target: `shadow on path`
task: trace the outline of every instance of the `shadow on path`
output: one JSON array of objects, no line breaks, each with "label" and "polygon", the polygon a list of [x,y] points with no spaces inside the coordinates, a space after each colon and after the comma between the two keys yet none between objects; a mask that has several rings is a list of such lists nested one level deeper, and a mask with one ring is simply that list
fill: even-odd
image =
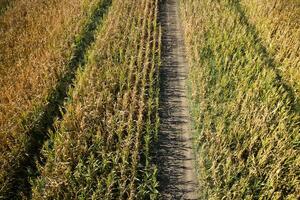
[{"label": "shadow on path", "polygon": [[192,146],[192,132],[188,108],[188,102],[186,94],[186,82],[188,70],[185,55],[185,51],[183,37],[180,28],[176,0],[166,0],[161,2],[160,9],[159,19],[162,26],[162,65],[160,73],[161,81],[160,86],[161,90],[160,103],[160,118],[161,122],[160,129],[157,155],[159,172],[158,178],[160,183],[160,191],[162,195],[162,199],[196,199],[196,176],[194,170],[194,160]]}]

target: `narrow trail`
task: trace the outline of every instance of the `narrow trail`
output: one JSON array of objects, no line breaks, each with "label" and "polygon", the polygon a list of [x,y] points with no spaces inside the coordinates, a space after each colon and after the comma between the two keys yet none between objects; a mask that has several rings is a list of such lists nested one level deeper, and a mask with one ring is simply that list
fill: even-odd
[{"label": "narrow trail", "polygon": [[161,2],[160,9],[159,19],[162,26],[162,65],[160,74],[161,78],[160,116],[161,122],[159,137],[159,142],[158,156],[160,191],[162,195],[162,199],[197,199],[196,190],[196,175],[194,169],[194,160],[192,146],[192,128],[189,114],[188,105],[186,82],[188,72],[188,68],[185,56],[185,48],[180,23],[177,0],[165,0]]}]

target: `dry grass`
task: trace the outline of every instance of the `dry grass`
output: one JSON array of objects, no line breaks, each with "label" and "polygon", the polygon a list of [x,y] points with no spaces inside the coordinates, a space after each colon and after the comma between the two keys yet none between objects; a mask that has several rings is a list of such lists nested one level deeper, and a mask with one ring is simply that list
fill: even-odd
[{"label": "dry grass", "polygon": [[16,3],[13,3],[7,11],[0,16],[0,78],[0,141],[1,145],[0,150],[0,196],[4,195],[11,181],[8,174],[9,168],[15,168],[18,164],[18,159],[25,156],[24,150],[28,137],[27,132],[35,124],[37,119],[42,115],[43,109],[48,103],[48,96],[56,86],[57,82],[64,74],[68,65],[71,55],[75,48],[74,43],[89,17],[89,14],[98,1],[94,0],[51,0],[47,1],[31,0],[21,0]]},{"label": "dry grass", "polygon": [[268,50],[274,57],[278,65],[278,67],[281,71],[285,80],[292,85],[298,99],[300,98],[300,66],[300,2],[296,0],[288,0],[284,1],[280,0],[241,0],[241,5],[243,5],[251,23],[255,26],[263,39]]},{"label": "dry grass", "polygon": [[56,123],[57,130],[51,134],[51,139],[45,146],[43,152],[47,163],[39,168],[41,174],[37,180],[33,182],[33,199],[157,199],[156,167],[152,165],[150,152],[152,141],[156,137],[158,122],[157,112],[158,102],[158,91],[157,86],[160,45],[158,28],[156,23],[157,9],[157,1],[151,0],[125,0],[123,1],[114,1],[103,25],[98,34],[95,44],[88,53],[88,59],[84,69],[78,71],[75,87],[70,93],[69,100],[65,105],[66,113],[61,121]]},{"label": "dry grass", "polygon": [[[180,6],[184,26],[190,70],[189,80],[190,84],[191,109],[196,128],[198,131],[196,144],[197,160],[197,168],[199,175],[199,191],[202,199],[299,199],[300,190],[300,154],[299,113],[293,110],[293,99],[278,78],[277,72],[270,65],[270,59],[262,54],[262,47],[250,27],[237,13],[236,1],[224,0],[217,1],[211,0],[181,0]],[[295,46],[291,45],[289,49],[293,50]]]}]

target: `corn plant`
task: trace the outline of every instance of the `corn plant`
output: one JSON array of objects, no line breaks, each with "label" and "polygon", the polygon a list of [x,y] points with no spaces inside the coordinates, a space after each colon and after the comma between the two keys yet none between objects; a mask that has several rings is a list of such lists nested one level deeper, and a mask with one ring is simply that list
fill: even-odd
[{"label": "corn plant", "polygon": [[195,146],[195,151],[197,155],[197,168],[201,199],[300,199],[299,155],[300,151],[299,145],[300,137],[299,112],[295,109],[293,96],[287,89],[288,82],[278,79],[278,71],[270,65],[270,60],[263,52],[263,46],[257,38],[252,26],[247,22],[246,18],[239,13],[236,1],[226,0],[215,1],[211,0],[198,1],[192,0],[180,0],[180,9],[184,27],[185,40],[190,68],[189,79],[189,91],[191,102],[191,111],[195,127],[197,131]]},{"label": "corn plant", "polygon": [[112,6],[102,26],[98,31],[95,43],[87,54],[87,60],[84,70],[78,70],[75,86],[69,93],[69,100],[65,104],[66,113],[61,120],[56,123],[56,129],[43,149],[46,164],[39,167],[40,175],[37,179],[32,181],[33,185],[33,199],[156,199],[158,195],[156,177],[158,169],[152,164],[151,151],[151,144],[156,134],[157,116],[157,100],[158,96],[157,83],[160,50],[159,29],[156,21],[158,2],[153,0],[126,0],[122,1],[113,1]]}]

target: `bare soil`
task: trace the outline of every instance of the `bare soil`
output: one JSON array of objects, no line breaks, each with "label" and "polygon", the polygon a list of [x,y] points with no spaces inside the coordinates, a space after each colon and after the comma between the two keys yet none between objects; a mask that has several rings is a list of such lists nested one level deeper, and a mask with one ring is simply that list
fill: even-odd
[{"label": "bare soil", "polygon": [[157,154],[158,159],[160,190],[162,195],[160,199],[197,199],[197,193],[196,174],[194,168],[194,160],[192,145],[192,129],[191,120],[189,114],[186,81],[188,72],[188,68],[182,31],[180,24],[177,1],[175,0],[162,0],[160,7],[159,19],[162,26],[162,65],[160,74],[161,80],[160,115],[161,122]]}]

